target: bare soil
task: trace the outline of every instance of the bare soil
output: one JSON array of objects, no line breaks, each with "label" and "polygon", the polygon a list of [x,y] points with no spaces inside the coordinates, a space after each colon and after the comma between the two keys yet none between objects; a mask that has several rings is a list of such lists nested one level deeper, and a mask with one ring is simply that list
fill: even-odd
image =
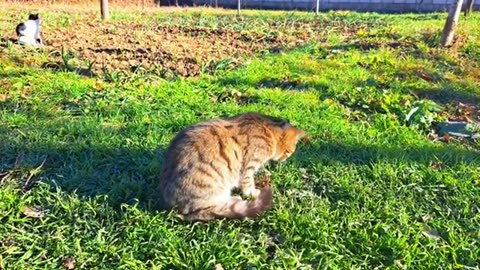
[{"label": "bare soil", "polygon": [[[120,21],[112,22],[99,22],[93,19],[77,22],[74,27],[51,29],[43,30],[44,48],[49,59],[41,66],[52,68],[60,67],[65,65],[65,59],[69,59],[68,63],[76,68],[87,68],[97,74],[106,71],[117,71],[130,73],[138,70],[155,71],[161,73],[171,73],[186,77],[199,75],[202,70],[211,71],[223,59],[229,59],[228,64],[235,65],[241,63],[241,59],[264,50],[276,52],[283,49],[293,48],[319,38],[310,31],[303,29],[309,25],[299,24],[299,28],[286,34],[264,34],[253,31],[235,31],[228,29],[216,29],[184,26],[148,25],[144,23],[124,22]],[[11,40],[15,40],[15,36],[11,34],[6,37]]]}]

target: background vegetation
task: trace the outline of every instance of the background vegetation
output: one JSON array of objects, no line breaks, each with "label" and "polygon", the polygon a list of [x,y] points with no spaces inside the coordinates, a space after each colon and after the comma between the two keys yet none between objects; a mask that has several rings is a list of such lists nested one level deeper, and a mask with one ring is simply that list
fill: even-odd
[{"label": "background vegetation", "polygon": [[[307,13],[246,11],[237,19],[233,12],[199,9],[176,12],[160,10],[126,12],[114,9],[111,22],[101,22],[97,14],[87,9],[69,10],[52,7],[27,6],[27,10],[10,5],[0,11],[1,52],[0,60],[0,269],[211,269],[215,267],[250,269],[278,268],[283,269],[365,268],[414,269],[478,269],[480,262],[480,166],[478,141],[436,134],[435,124],[446,119],[478,122],[480,94],[480,16],[476,14],[462,20],[454,48],[438,49],[438,43],[446,14],[419,14],[387,15],[347,12],[331,12],[315,16]],[[184,224],[172,214],[157,211],[157,182],[164,149],[177,131],[197,121],[254,110],[286,118],[311,134],[287,163],[267,167],[262,174],[269,176],[275,189],[274,208],[259,219],[242,221],[218,220],[208,224]],[[41,12],[46,47],[38,50],[22,48],[15,44],[14,26],[25,18],[29,10]]]}]

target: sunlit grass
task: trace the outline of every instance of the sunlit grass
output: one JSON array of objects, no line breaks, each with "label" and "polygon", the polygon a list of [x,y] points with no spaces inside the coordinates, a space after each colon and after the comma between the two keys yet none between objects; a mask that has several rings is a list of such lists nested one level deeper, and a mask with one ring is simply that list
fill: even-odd
[{"label": "sunlit grass", "polygon": [[[229,27],[235,31],[277,32],[267,24],[276,21],[287,25],[304,24],[306,28],[321,19],[326,26],[323,40],[287,50],[260,52],[235,68],[219,68],[213,73],[205,72],[194,78],[167,78],[146,73],[120,76],[88,78],[61,69],[56,71],[20,62],[14,59],[42,62],[43,52],[25,52],[16,47],[0,58],[0,269],[60,269],[66,259],[74,258],[76,269],[212,269],[219,263],[226,269],[344,269],[348,268],[431,269],[475,269],[480,263],[479,201],[480,167],[478,142],[463,143],[452,140],[449,144],[432,139],[429,117],[436,122],[455,112],[447,107],[458,101],[477,104],[480,100],[478,62],[472,62],[478,55],[478,48],[470,44],[480,38],[479,16],[475,14],[461,24],[462,34],[469,41],[456,48],[445,51],[436,47],[436,37],[446,14],[387,15],[347,13],[326,13],[317,18],[313,14],[248,11],[241,22],[223,12],[197,11],[181,14],[114,14],[114,20],[155,22],[159,24],[182,24],[191,27]],[[267,167],[275,191],[273,209],[258,219],[241,221],[218,220],[208,224],[184,224],[172,214],[159,211],[157,185],[164,151],[172,137],[181,129],[200,120],[232,115],[248,111],[256,111],[290,119],[292,123],[308,131],[309,137],[287,163]],[[50,20],[45,29],[68,27],[89,14],[45,13]],[[420,122],[405,120],[411,109],[429,101],[444,106],[441,113],[425,107]],[[46,216],[41,218],[24,216],[25,207],[39,206]],[[338,26],[340,21],[359,30],[353,34]],[[14,12],[7,10],[0,13],[3,19]]]}]

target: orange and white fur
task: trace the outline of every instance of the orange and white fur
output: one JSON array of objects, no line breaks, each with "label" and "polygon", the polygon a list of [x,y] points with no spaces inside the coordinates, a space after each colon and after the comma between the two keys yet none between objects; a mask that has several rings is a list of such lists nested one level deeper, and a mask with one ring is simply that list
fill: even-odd
[{"label": "orange and white fur", "polygon": [[[269,186],[259,189],[255,187],[254,174],[270,160],[282,162],[295,152],[297,141],[307,133],[291,125],[288,121],[256,113],[245,113],[226,119],[215,119],[195,124],[181,131],[172,141],[167,151],[160,182],[160,188],[163,201],[167,208],[177,210],[183,219],[207,221],[216,218],[224,218],[239,219],[249,217],[255,217],[271,207],[272,203],[272,190]],[[252,196],[254,200],[245,200],[240,196],[232,195],[232,189],[240,188],[243,194]]]}]

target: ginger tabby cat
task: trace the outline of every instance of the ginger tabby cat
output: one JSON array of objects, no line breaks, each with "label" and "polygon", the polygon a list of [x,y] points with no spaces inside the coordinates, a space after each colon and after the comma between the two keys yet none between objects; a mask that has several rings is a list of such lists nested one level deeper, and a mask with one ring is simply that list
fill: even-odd
[{"label": "ginger tabby cat", "polygon": [[[226,119],[215,119],[195,124],[181,131],[172,141],[167,151],[160,182],[161,195],[167,208],[177,210],[184,220],[200,220],[205,221],[217,218],[241,219],[247,217],[254,218],[272,206],[272,189],[268,186],[258,190],[255,186],[254,174],[270,160],[281,162],[285,160],[295,151],[298,140],[307,133],[291,125],[288,121],[256,113],[245,113]],[[254,200],[244,200],[239,196],[232,195],[233,188],[239,188],[246,195],[251,195]]]}]

